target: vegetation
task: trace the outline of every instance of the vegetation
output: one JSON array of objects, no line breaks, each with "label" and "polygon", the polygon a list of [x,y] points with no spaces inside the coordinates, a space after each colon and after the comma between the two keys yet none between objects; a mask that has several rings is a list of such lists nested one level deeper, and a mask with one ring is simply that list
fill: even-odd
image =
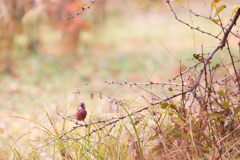
[{"label": "vegetation", "polygon": [[[4,124],[13,119],[21,121],[21,127],[25,128],[10,138],[1,137],[3,143],[0,154],[0,159],[118,159],[239,159],[239,116],[240,108],[239,101],[240,81],[238,65],[240,59],[236,57],[240,54],[239,27],[240,6],[235,4],[231,10],[224,9],[234,4],[214,0],[208,4],[204,0],[200,2],[207,12],[198,13],[197,8],[191,9],[189,0],[167,0],[165,6],[169,8],[175,20],[191,32],[193,38],[186,42],[180,40],[171,42],[173,47],[178,41],[181,45],[193,45],[194,51],[184,56],[189,57],[186,64],[183,59],[178,61],[178,57],[166,46],[167,42],[160,39],[158,45],[163,47],[174,60],[178,62],[174,73],[170,74],[170,69],[161,73],[151,73],[145,82],[146,75],[142,68],[151,66],[160,65],[158,60],[152,60],[149,65],[147,54],[141,54],[142,58],[139,63],[130,59],[137,59],[141,56],[125,54],[123,48],[121,55],[104,56],[104,45],[110,43],[116,50],[115,42],[105,38],[107,32],[97,33],[103,37],[93,42],[89,36],[90,24],[95,22],[100,29],[105,16],[102,5],[95,0],[88,3],[76,4],[70,1],[56,3],[59,9],[46,7],[46,3],[36,1],[37,4],[29,4],[14,2],[0,2],[4,6],[13,14],[7,14],[5,23],[0,24],[5,29],[2,33],[4,45],[0,46],[3,50],[1,75],[5,84],[15,78],[23,82],[16,82],[9,86],[8,91],[12,101],[2,98],[7,101],[5,115],[1,115],[4,122],[0,132],[4,133],[7,128],[18,128],[13,124],[4,128]],[[74,116],[70,116],[74,112],[71,108],[73,96],[76,102],[90,100],[105,104],[101,111],[96,112],[87,108],[88,115],[85,121],[88,125],[83,124],[77,125]],[[67,92],[62,88],[73,83],[79,85],[78,81],[71,81],[67,84],[62,84],[62,79],[71,77],[73,73],[82,81],[77,89],[71,92],[67,104],[61,103],[55,104],[50,99],[41,105],[38,95],[56,93],[56,101],[61,100],[60,92]],[[19,84],[30,83],[34,83],[35,88],[25,102],[21,96],[17,102],[13,94],[25,90]],[[87,15],[86,12],[94,12],[94,5],[100,5],[96,10],[100,13],[93,22],[86,21],[91,14]],[[135,0],[131,3],[150,8],[155,9],[156,2],[140,5],[142,1]],[[204,44],[205,40],[196,38],[200,33],[210,39],[212,47],[208,48],[210,44]],[[190,21],[182,18],[177,5],[190,16]],[[118,80],[125,71],[131,73],[130,79]],[[26,105],[32,107],[17,109],[20,99]],[[127,92],[119,97],[114,92],[123,91],[122,87],[127,87]],[[70,73],[64,72],[71,62],[75,65]],[[68,15],[64,22],[57,21],[57,17],[61,19],[66,12]],[[177,33],[185,32],[177,26],[173,26]],[[52,82],[61,89],[53,92]],[[101,69],[106,69],[112,73],[110,77]],[[163,82],[164,76],[168,77],[173,76],[167,82]],[[216,28],[206,28],[206,24],[213,24]],[[95,79],[105,79],[104,83],[97,83]],[[57,71],[63,78],[51,75]],[[195,25],[194,18],[199,19],[200,25]],[[111,65],[106,65],[107,60],[114,61]],[[45,86],[46,90],[42,93],[38,90]],[[125,38],[121,33],[115,39]],[[112,11],[113,20],[118,12]],[[72,54],[65,58],[67,51],[71,51]],[[53,17],[48,16],[53,12],[58,16]],[[199,53],[196,45],[201,42]],[[42,25],[36,26],[36,21],[40,21]],[[24,75],[28,75],[26,79],[18,78]],[[18,32],[9,32],[15,27]],[[45,75],[51,77],[47,83]],[[119,8],[121,14],[122,9],[129,9],[128,7]],[[71,14],[72,9],[77,10],[75,14]],[[18,69],[22,67],[20,63],[23,63],[25,69]],[[69,44],[60,48],[55,46]],[[92,60],[88,54],[96,57]],[[53,30],[55,35],[48,35]],[[91,90],[87,83],[92,83]],[[222,15],[228,15],[227,19],[222,17]],[[77,52],[79,44],[81,52]],[[32,70],[36,73],[31,77]],[[114,4],[109,6],[114,9]],[[64,43],[68,40],[72,43]],[[133,78],[139,74],[139,78]],[[50,101],[54,105],[48,105]],[[26,14],[22,9],[27,10]],[[27,58],[28,62],[23,61]],[[155,54],[147,53],[154,56]],[[35,13],[36,17],[32,17]],[[148,32],[152,32],[149,28]]]}]

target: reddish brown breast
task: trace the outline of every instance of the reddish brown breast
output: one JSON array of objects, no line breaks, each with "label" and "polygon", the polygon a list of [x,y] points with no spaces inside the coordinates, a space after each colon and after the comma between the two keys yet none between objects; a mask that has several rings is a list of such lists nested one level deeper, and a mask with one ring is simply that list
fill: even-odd
[{"label": "reddish brown breast", "polygon": [[82,110],[77,110],[76,115],[75,113],[75,118],[80,121],[82,121],[86,118],[87,112],[85,109],[80,109]]}]

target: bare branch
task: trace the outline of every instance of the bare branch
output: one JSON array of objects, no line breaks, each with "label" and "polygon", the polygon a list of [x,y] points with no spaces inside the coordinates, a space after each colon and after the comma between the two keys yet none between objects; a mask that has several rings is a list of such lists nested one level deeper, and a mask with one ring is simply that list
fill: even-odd
[{"label": "bare branch", "polygon": [[237,19],[239,18],[240,12],[240,8],[239,8],[236,13],[234,17],[233,18],[233,19],[225,33],[223,37],[218,46],[217,46],[211,51],[209,55],[204,61],[204,63],[199,73],[196,81],[195,88],[197,87],[197,86],[200,82],[201,77],[204,71],[204,69],[209,62],[212,58],[215,53],[220,49],[222,49],[225,45],[227,38],[232,28],[236,23]]}]

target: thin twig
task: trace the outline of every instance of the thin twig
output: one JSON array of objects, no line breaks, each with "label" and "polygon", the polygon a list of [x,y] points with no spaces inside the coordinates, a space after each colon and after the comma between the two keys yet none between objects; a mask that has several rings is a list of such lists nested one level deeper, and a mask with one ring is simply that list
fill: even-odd
[{"label": "thin twig", "polygon": [[73,18],[78,15],[82,12],[86,10],[86,9],[90,9],[90,7],[97,1],[95,0],[91,1],[91,2],[87,7],[83,7],[81,8],[82,10],[78,12],[74,15],[66,19],[68,20]]},{"label": "thin twig", "polygon": [[217,36],[215,36],[212,34],[208,32],[206,32],[202,30],[198,27],[194,27],[183,21],[178,18],[177,15],[173,9],[169,1],[167,1],[167,3],[169,6],[174,15],[176,20],[186,25],[192,29],[196,30],[200,32],[208,35],[220,40]]}]

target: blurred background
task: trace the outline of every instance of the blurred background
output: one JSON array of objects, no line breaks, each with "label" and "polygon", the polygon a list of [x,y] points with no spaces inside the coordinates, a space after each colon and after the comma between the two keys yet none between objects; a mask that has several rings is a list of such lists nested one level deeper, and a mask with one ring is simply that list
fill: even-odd
[{"label": "blurred background", "polygon": [[[55,110],[58,105],[58,113],[64,113],[68,109],[67,115],[74,114],[80,101],[84,101],[89,113],[94,110],[94,115],[100,115],[107,111],[107,98],[99,99],[98,92],[111,97],[121,97],[133,99],[141,95],[151,98],[149,94],[137,88],[132,89],[128,86],[109,85],[102,82],[106,80],[113,81],[146,82],[152,81],[157,82],[166,82],[180,71],[179,59],[186,68],[197,62],[193,58],[193,53],[202,53],[202,44],[205,53],[210,52],[219,42],[218,40],[192,30],[174,19],[173,15],[165,1],[153,0],[123,0],[119,1],[101,0],[96,0],[92,7],[73,19],[65,20],[81,10],[72,10],[78,6],[92,1],[88,0],[0,0],[0,108],[0,140],[4,143],[14,139],[16,135],[21,134],[29,126],[29,121],[17,118],[22,117],[42,122],[46,122],[46,117],[40,106],[48,110],[54,118],[58,118]],[[215,35],[219,34],[220,28],[209,21],[189,14],[188,10],[181,7],[178,2],[171,2],[180,19],[194,26],[198,27]],[[211,0],[205,3],[201,0],[190,1],[182,1],[181,4],[199,14],[209,17]],[[237,4],[239,0],[225,1],[218,5],[226,4],[227,8],[219,15],[230,18],[233,6]],[[223,62],[228,61],[227,54],[224,50],[213,58],[213,65],[219,62],[219,57]],[[232,36],[230,40],[234,55],[238,53],[237,40]],[[163,92],[161,87],[153,89],[155,94],[159,94]],[[80,95],[73,94],[80,89]],[[93,99],[89,96],[94,93]]]}]

